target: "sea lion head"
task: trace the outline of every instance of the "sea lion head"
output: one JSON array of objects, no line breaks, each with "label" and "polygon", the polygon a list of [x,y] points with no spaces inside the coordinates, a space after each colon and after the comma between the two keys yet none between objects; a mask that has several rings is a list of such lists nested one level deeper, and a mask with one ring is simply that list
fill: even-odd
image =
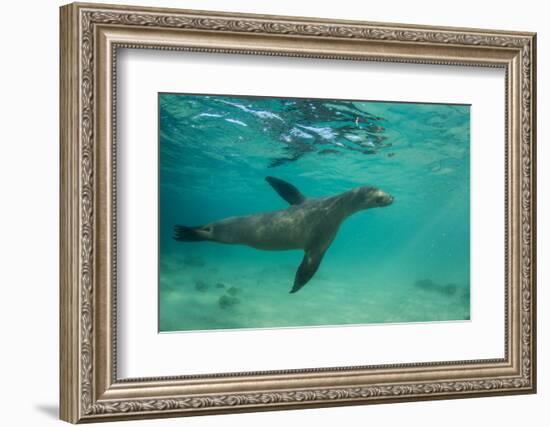
[{"label": "sea lion head", "polygon": [[393,203],[394,199],[392,196],[377,188],[368,186],[361,186],[350,191],[350,200],[354,210],[362,210],[379,207],[384,207]]}]

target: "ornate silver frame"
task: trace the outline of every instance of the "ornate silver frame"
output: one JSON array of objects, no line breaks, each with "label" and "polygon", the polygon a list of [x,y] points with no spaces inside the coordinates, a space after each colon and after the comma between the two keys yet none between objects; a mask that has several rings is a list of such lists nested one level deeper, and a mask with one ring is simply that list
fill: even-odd
[{"label": "ornate silver frame", "polygon": [[[536,187],[535,178],[535,34],[531,33],[298,18],[90,4],[73,4],[61,7],[60,134],[61,138],[60,349],[61,418],[71,423],[159,417],[452,398],[536,392],[535,288]],[[116,379],[116,220],[115,151],[116,53],[118,47],[180,50],[400,62],[499,67],[506,69],[506,176],[506,209],[505,358],[451,362],[225,374],[167,378]]]}]

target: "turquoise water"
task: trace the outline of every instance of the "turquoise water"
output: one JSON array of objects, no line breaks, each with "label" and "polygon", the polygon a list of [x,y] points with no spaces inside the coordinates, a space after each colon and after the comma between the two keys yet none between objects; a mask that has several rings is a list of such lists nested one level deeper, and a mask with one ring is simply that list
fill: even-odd
[{"label": "turquoise water", "polygon": [[[462,105],[172,94],[159,94],[160,205],[159,210],[159,331],[172,331],[307,326],[463,320],[470,319],[470,106]],[[358,212],[344,222],[313,278],[299,292],[289,294],[304,254],[301,250],[267,251],[239,245],[204,242],[180,242],[173,239],[174,225],[196,226],[235,216],[285,209],[289,206],[264,179],[271,175],[293,184],[308,198],[331,196],[365,185],[377,187],[395,198],[391,205]]]}]

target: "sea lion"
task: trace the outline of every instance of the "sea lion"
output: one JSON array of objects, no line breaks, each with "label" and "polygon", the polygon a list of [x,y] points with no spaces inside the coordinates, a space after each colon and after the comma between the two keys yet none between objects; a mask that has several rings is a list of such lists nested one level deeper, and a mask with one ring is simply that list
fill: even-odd
[{"label": "sea lion", "polygon": [[201,226],[189,227],[181,225],[175,225],[174,240],[188,242],[210,241],[229,244],[242,244],[264,250],[288,250],[303,249],[305,253],[302,261],[296,273],[294,283],[290,293],[297,292],[311,279],[317,270],[325,253],[334,239],[343,221],[358,211],[390,205],[394,200],[392,196],[374,187],[362,186],[331,197],[308,199],[294,186],[278,178],[266,177],[266,180],[280,196],[291,205],[286,209],[228,218]]}]

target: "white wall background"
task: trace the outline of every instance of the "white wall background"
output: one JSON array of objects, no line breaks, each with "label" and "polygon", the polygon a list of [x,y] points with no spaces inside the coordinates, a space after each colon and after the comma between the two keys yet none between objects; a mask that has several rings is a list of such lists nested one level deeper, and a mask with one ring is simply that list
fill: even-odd
[{"label": "white wall background", "polygon": [[[0,327],[2,344],[0,354],[0,393],[2,425],[44,426],[62,424],[57,419],[58,385],[58,76],[58,7],[61,3],[55,0],[3,3],[1,28],[2,64],[0,68],[0,261]],[[550,163],[550,149],[543,142],[549,138],[550,126],[539,118],[538,174],[539,206],[538,246],[539,254],[538,288],[539,318],[538,325],[539,391],[537,395],[503,397],[260,413],[149,421],[127,422],[124,426],[138,425],[245,426],[313,425],[317,426],[348,425],[397,425],[404,422],[412,426],[476,426],[485,424],[507,426],[522,424],[528,426],[546,425],[550,401],[550,377],[549,373],[550,337],[546,336],[550,320],[550,293],[545,286],[549,279],[550,270],[544,261],[550,254],[549,227],[550,197],[546,188],[550,178],[549,167],[544,171],[542,165]],[[388,0],[383,2],[344,0],[325,2],[298,0],[280,0],[268,2],[249,0],[133,0],[132,4],[216,10],[424,24],[534,31],[538,32],[538,118],[550,116],[549,88],[545,76],[550,75],[550,34],[544,2],[534,0],[485,2],[466,0],[460,2]]]}]

